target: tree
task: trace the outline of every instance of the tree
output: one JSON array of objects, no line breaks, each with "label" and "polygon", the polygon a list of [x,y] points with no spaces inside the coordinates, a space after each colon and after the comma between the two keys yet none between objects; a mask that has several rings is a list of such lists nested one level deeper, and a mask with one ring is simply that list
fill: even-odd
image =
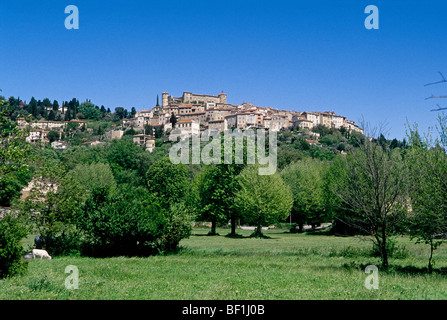
[{"label": "tree", "polygon": [[21,243],[22,239],[26,237],[28,233],[26,226],[16,217],[11,214],[9,214],[0,219],[0,279],[22,274],[27,270],[27,263],[23,258],[23,247]]},{"label": "tree", "polygon": [[235,205],[245,222],[256,225],[256,229],[252,236],[258,237],[262,237],[262,227],[284,220],[289,216],[293,203],[293,195],[289,188],[284,182],[278,173],[271,175],[259,175],[257,166],[249,165],[241,173],[238,178],[241,190],[237,194],[235,200]]},{"label": "tree", "polygon": [[57,131],[51,131],[47,134],[47,138],[49,141],[51,143],[55,141],[59,140],[60,136],[60,133]]},{"label": "tree", "polygon": [[177,250],[180,240],[190,235],[191,229],[190,221],[184,209],[180,204],[176,204],[167,211],[160,203],[160,198],[153,194],[149,194],[146,189],[139,187],[130,187],[122,185],[116,192],[102,187],[96,187],[90,192],[80,213],[77,225],[84,235],[85,241],[83,245],[84,253],[96,256],[123,255],[129,256],[136,255],[145,255],[160,252],[169,252]]},{"label": "tree", "polygon": [[59,104],[57,100],[54,100],[52,105],[53,109],[53,111],[57,112],[59,109]]},{"label": "tree", "polygon": [[126,117],[127,111],[128,110],[126,110],[122,107],[116,107],[115,110],[115,114],[117,118],[117,120],[121,120]]},{"label": "tree", "polygon": [[10,207],[14,199],[20,197],[23,184],[19,179],[16,172],[9,172],[11,173],[4,174],[0,176],[0,207]]},{"label": "tree", "polygon": [[[22,185],[26,183],[30,174],[30,169],[28,163],[31,157],[31,153],[32,149],[29,143],[26,142],[24,132],[19,129],[16,123],[7,120],[2,111],[0,111],[0,186],[5,186],[0,193],[0,200],[3,205],[9,205],[14,197],[18,195],[18,192]],[[6,101],[2,101],[6,104],[8,104]]]},{"label": "tree", "polygon": [[87,193],[92,191],[95,188],[100,188],[98,187],[106,188],[111,190],[115,190],[117,188],[117,184],[114,178],[112,170],[108,164],[100,163],[92,163],[90,164],[78,164],[75,168],[71,170],[68,174],[71,178],[78,182]]},{"label": "tree", "polygon": [[33,117],[37,118],[38,114],[39,114],[38,109],[38,107],[36,99],[33,97],[32,97],[28,106],[29,109],[28,109],[30,113],[31,113]]},{"label": "tree", "polygon": [[18,202],[13,206],[20,211],[22,218],[34,221],[38,233],[42,238],[42,244],[44,248],[52,254],[56,255],[65,253],[71,249],[67,245],[67,239],[66,235],[74,233],[73,229],[75,217],[78,215],[82,203],[85,198],[85,193],[78,182],[64,176],[65,171],[61,162],[45,160],[35,173],[30,193],[25,199]]},{"label": "tree", "polygon": [[154,135],[156,139],[158,139],[162,137],[163,136],[163,132],[164,132],[163,126],[159,125],[161,126],[156,126],[154,131]]},{"label": "tree", "polygon": [[78,112],[79,112],[83,114],[85,118],[89,119],[98,120],[101,116],[101,112],[90,100],[86,100],[88,101],[82,103],[79,107]]},{"label": "tree", "polygon": [[172,164],[168,158],[164,158],[152,164],[149,168],[146,174],[147,184],[149,192],[157,196],[161,205],[166,208],[168,208],[172,205],[180,202],[186,198],[188,182],[187,178],[188,172],[184,164]]},{"label": "tree", "polygon": [[153,135],[153,127],[149,124],[145,124],[144,127],[144,133],[147,135]]},{"label": "tree", "polygon": [[433,267],[433,252],[443,243],[442,239],[436,239],[436,235],[444,235],[447,231],[447,157],[444,150],[437,143],[427,140],[422,142],[411,138],[416,132],[417,130],[411,130],[410,141],[417,141],[417,143],[409,146],[406,158],[406,161],[409,167],[411,186],[410,190],[412,211],[410,213],[408,221],[408,227],[410,235],[418,243],[424,243],[430,246],[430,253],[428,261],[428,269],[431,274]]},{"label": "tree", "polygon": [[283,180],[291,189],[293,196],[292,218],[294,218],[297,223],[300,232],[304,231],[302,226],[306,223],[313,225],[315,227],[321,223],[325,217],[324,210],[323,183],[323,179],[325,168],[324,164],[317,160],[303,160],[291,164],[282,171],[281,174]]},{"label": "tree", "polygon": [[[18,128],[16,123],[7,120],[0,108],[0,206],[9,207],[14,199],[20,196],[20,192],[24,184],[26,184],[30,178],[30,171],[28,163],[31,157],[31,146],[25,140],[25,133]],[[0,105],[8,107],[9,106],[9,102],[5,100],[0,100]]]},{"label": "tree", "polygon": [[397,230],[405,217],[408,195],[408,169],[402,159],[399,149],[390,150],[366,139],[359,148],[351,152],[344,158],[340,158],[340,164],[338,172],[334,173],[335,178],[331,186],[331,190],[339,199],[343,207],[350,212],[350,216],[338,217],[338,219],[345,219],[345,222],[361,230],[372,237],[373,244],[380,251],[383,268],[388,268],[389,245],[388,241],[391,234]]},{"label": "tree", "polygon": [[56,117],[55,113],[52,109],[48,114],[48,120],[51,121],[55,121]]},{"label": "tree", "polygon": [[170,123],[172,124],[172,128],[174,128],[177,122],[177,118],[173,112],[172,113],[170,119]]},{"label": "tree", "polygon": [[48,108],[53,106],[53,105],[49,98],[45,98],[42,102],[43,107]]},{"label": "tree", "polygon": [[216,229],[217,223],[227,221],[231,218],[231,231],[230,236],[236,236],[236,211],[234,207],[234,199],[239,187],[236,177],[240,170],[235,166],[221,164],[223,165],[214,165],[206,166],[196,177],[193,188],[196,196],[196,204],[200,220],[209,221],[213,224],[209,235],[217,235]]}]

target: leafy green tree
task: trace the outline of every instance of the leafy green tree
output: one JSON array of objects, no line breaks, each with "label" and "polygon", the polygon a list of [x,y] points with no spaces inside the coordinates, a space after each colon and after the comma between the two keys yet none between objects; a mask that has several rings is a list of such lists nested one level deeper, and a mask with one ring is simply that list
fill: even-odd
[{"label": "leafy green tree", "polygon": [[49,141],[51,143],[55,141],[59,140],[60,136],[60,133],[57,131],[51,131],[47,134],[47,138]]},{"label": "leafy green tree", "polygon": [[250,165],[245,168],[239,176],[240,190],[237,194],[235,200],[235,204],[245,222],[256,225],[256,229],[253,236],[262,237],[262,227],[282,221],[288,217],[293,205],[293,195],[289,188],[284,182],[278,173],[271,175],[259,175],[257,166]]},{"label": "leafy green tree", "polygon": [[19,219],[11,214],[8,214],[0,219],[0,279],[22,274],[27,270],[27,263],[23,258],[24,249],[21,243],[22,239],[28,235],[28,229]]},{"label": "leafy green tree", "polygon": [[50,98],[45,98],[42,102],[43,107],[52,107],[52,105],[53,105],[49,99]]},{"label": "leafy green tree", "polygon": [[28,106],[28,110],[32,115],[33,117],[37,118],[37,117],[39,113],[38,109],[37,100],[33,97],[32,97]]},{"label": "leafy green tree", "polygon": [[147,135],[153,135],[153,127],[151,125],[147,124],[145,124],[144,127],[144,133]]},{"label": "leafy green tree", "polygon": [[126,117],[127,111],[128,110],[126,110],[122,107],[116,107],[115,110],[115,114],[117,118],[117,120],[121,120]]},{"label": "leafy green tree", "polygon": [[86,100],[88,101],[84,102],[79,106],[78,111],[79,112],[83,114],[86,119],[88,119],[99,120],[101,116],[101,112],[90,100]]},{"label": "leafy green tree", "polygon": [[196,196],[196,204],[199,215],[198,219],[204,221],[210,221],[212,225],[209,235],[217,235],[216,229],[217,223],[225,222],[232,219],[232,230],[229,236],[236,236],[235,221],[237,212],[234,207],[234,199],[239,187],[236,177],[240,171],[233,165],[221,165],[211,165],[207,166],[199,173],[195,179],[193,188]]},{"label": "leafy green tree", "polygon": [[55,121],[56,117],[55,113],[52,109],[48,114],[48,120],[51,121]]},{"label": "leafy green tree", "polygon": [[[443,148],[428,140],[424,141],[410,138],[409,140],[417,143],[410,145],[406,155],[406,162],[409,166],[410,178],[410,195],[412,211],[410,212],[408,222],[408,227],[410,235],[418,243],[424,243],[430,246],[430,253],[428,261],[428,268],[429,272],[433,272],[433,253],[443,242],[442,238],[435,238],[436,235],[442,235],[447,233],[447,157]],[[410,133],[415,136],[416,129]]]},{"label": "leafy green tree", "polygon": [[31,187],[29,194],[22,200],[14,204],[14,208],[20,211],[22,218],[33,221],[38,233],[43,238],[43,247],[53,254],[57,255],[67,252],[70,248],[66,248],[65,235],[73,232],[73,225],[75,217],[79,214],[82,202],[85,197],[85,193],[77,182],[64,176],[65,172],[62,164],[56,161],[47,161],[35,172]]},{"label": "leafy green tree", "polygon": [[148,193],[146,189],[139,187],[130,187],[122,185],[115,192],[107,188],[101,187],[95,187],[89,195],[79,217],[77,225],[84,235],[83,253],[91,255],[99,256],[118,255],[145,255],[160,252],[169,252],[177,250],[180,240],[189,236],[191,231],[190,221],[182,204],[176,204],[168,210],[161,205],[159,199],[156,195]]},{"label": "leafy green tree", "polygon": [[321,223],[326,218],[324,210],[325,206],[323,192],[323,180],[324,172],[326,169],[324,164],[316,160],[303,160],[293,163],[284,169],[281,173],[282,178],[292,191],[293,197],[292,217],[296,222],[300,231],[302,233],[304,224],[307,223],[315,227]]},{"label": "leafy green tree", "polygon": [[147,183],[149,192],[157,196],[161,205],[167,208],[176,203],[179,203],[186,198],[188,187],[188,179],[187,181],[188,172],[184,164],[172,164],[167,157],[156,162],[150,166],[146,174]]},{"label": "leafy green tree", "polygon": [[161,126],[156,126],[155,129],[155,138],[158,139],[162,137],[163,135],[163,127]]},{"label": "leafy green tree", "polygon": [[105,151],[105,157],[113,172],[115,178],[118,183],[126,183],[131,182],[135,185],[145,185],[146,181],[144,175],[143,168],[147,169],[147,164],[143,163],[145,151],[135,144],[125,135],[121,140],[114,139],[110,144],[110,145]]},{"label": "leafy green tree", "polygon": [[282,170],[290,164],[299,160],[303,159],[303,153],[299,150],[297,150],[293,148],[286,148],[280,147],[278,148],[277,157],[277,165],[279,170]]},{"label": "leafy green tree", "polygon": [[92,163],[90,164],[79,164],[73,169],[68,173],[68,176],[75,180],[86,192],[91,192],[95,188],[101,187],[111,189],[109,190],[114,190],[117,188],[117,184],[114,178],[113,173],[109,165],[104,163]]},{"label": "leafy green tree", "polygon": [[[9,206],[14,198],[18,196],[21,188],[28,180],[30,172],[29,163],[31,156],[32,149],[29,143],[25,141],[25,133],[19,129],[15,123],[7,120],[3,113],[0,110],[0,187],[0,205],[5,206]],[[5,105],[10,104],[5,101],[4,100]]]},{"label": "leafy green tree", "polygon": [[13,200],[20,196],[23,185],[17,177],[15,172],[11,173],[5,174],[0,177],[0,207],[10,207]]}]

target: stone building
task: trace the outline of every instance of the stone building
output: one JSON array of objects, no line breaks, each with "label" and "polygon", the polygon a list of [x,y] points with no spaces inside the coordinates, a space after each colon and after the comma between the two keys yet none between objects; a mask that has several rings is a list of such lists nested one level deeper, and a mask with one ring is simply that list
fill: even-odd
[{"label": "stone building", "polygon": [[182,97],[176,98],[170,95],[166,92],[162,92],[162,107],[166,107],[171,104],[180,103],[194,103],[199,104],[216,103],[220,103],[227,104],[227,95],[223,92],[216,96],[212,95],[208,95],[196,94],[189,92],[183,92]]}]

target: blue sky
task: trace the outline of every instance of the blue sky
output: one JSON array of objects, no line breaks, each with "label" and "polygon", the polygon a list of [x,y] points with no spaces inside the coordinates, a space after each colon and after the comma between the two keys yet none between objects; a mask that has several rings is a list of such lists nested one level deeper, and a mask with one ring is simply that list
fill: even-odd
[{"label": "blue sky", "polygon": [[[303,111],[333,111],[357,122],[363,118],[372,126],[387,123],[387,138],[405,138],[405,122],[417,123],[423,132],[436,125],[437,113],[430,112],[438,103],[447,107],[447,100],[425,100],[429,95],[447,94],[447,83],[424,88],[424,84],[439,80],[438,70],[447,76],[447,50],[445,14],[447,7],[446,1],[376,0],[329,1],[193,0],[138,1],[134,0],[91,1],[61,0],[28,1],[17,0],[0,2],[0,87],[4,96],[18,96],[27,101],[33,96],[40,100],[46,97],[60,101],[75,97],[114,109],[119,106],[140,110],[152,108],[163,90],[178,97],[185,91],[209,94],[228,93],[228,103],[252,102],[256,105]],[[364,27],[365,7],[371,3],[379,8],[379,30],[368,30]],[[80,30],[67,30],[64,26],[67,5],[76,5],[79,9]]]}]

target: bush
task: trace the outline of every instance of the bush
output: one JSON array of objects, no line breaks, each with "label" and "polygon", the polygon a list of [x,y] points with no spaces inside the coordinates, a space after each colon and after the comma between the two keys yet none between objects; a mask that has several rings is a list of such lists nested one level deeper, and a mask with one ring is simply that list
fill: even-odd
[{"label": "bush", "polygon": [[183,203],[179,203],[171,206],[171,210],[165,215],[166,220],[164,224],[163,234],[161,238],[159,249],[160,251],[165,253],[174,252],[179,249],[179,244],[182,239],[188,238],[191,234],[192,228],[191,226],[193,217],[190,213],[187,207]]},{"label": "bush", "polygon": [[27,236],[27,230],[19,221],[19,220],[11,216],[6,216],[2,219],[0,219],[0,279],[3,278],[23,274],[27,268],[27,262],[22,258],[23,256],[24,250],[20,242],[23,238]]},{"label": "bush", "polygon": [[156,197],[148,193],[145,188],[123,187],[116,192],[105,188],[94,188],[88,197],[82,211],[80,218],[77,223],[77,228],[81,231],[82,253],[93,256],[112,256],[123,255],[128,256],[153,254],[159,252],[175,251],[178,247],[180,240],[190,235],[191,229],[190,222],[184,213],[186,209],[180,205],[173,205],[171,210],[164,208]]}]

